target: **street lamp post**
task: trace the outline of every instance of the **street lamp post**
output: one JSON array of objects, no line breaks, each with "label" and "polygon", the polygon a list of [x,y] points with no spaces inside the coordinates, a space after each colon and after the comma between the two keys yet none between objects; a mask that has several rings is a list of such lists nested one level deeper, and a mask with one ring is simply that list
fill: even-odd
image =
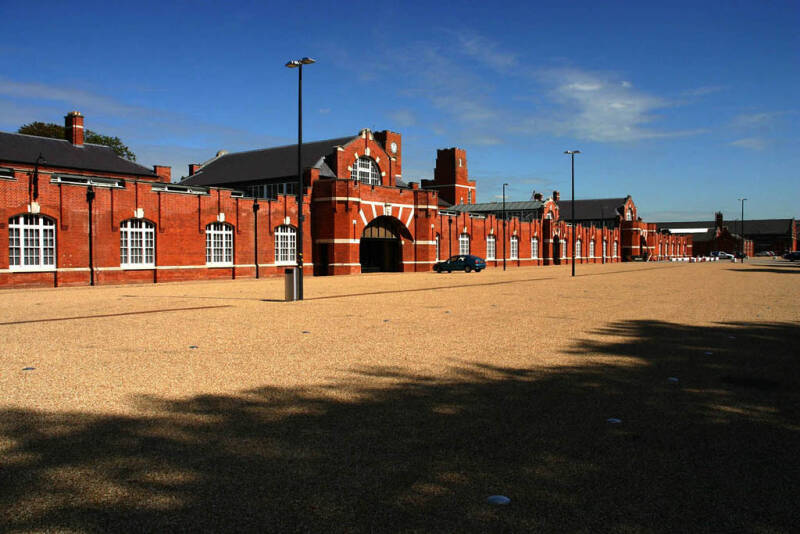
[{"label": "street lamp post", "polygon": [[572,179],[571,183],[572,187],[571,214],[572,236],[572,276],[575,277],[575,262],[576,240],[575,213],[574,204],[575,200],[574,185],[574,154],[580,154],[580,150],[568,150],[563,153],[571,155]]},{"label": "street lamp post", "polygon": [[503,270],[506,270],[506,218],[505,188],[509,185],[505,182],[502,187],[503,187],[503,209],[502,207],[503,213]]},{"label": "street lamp post", "polygon": [[312,64],[315,60],[307,57],[297,60],[292,60],[286,63],[286,67],[291,68],[298,68],[299,77],[298,80],[298,134],[297,157],[297,187],[298,223],[296,249],[296,260],[298,271],[297,300],[303,300],[303,233],[304,221],[303,206],[304,192],[302,171],[302,77],[303,65]]},{"label": "street lamp post", "polygon": [[744,253],[744,232],[743,228],[744,222],[744,202],[749,199],[745,198],[736,199],[741,202],[740,237],[741,235],[741,246],[740,253],[743,259]]}]

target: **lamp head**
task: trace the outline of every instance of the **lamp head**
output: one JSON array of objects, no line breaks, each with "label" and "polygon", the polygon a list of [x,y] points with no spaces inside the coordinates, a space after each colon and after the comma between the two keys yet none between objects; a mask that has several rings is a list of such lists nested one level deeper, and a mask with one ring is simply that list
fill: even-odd
[{"label": "lamp head", "polygon": [[291,60],[287,62],[285,66],[289,68],[294,68],[299,67],[303,65],[311,64],[317,62],[313,59],[308,57],[303,58],[298,60]]},{"label": "lamp head", "polygon": [[581,153],[580,150],[567,150],[563,153],[571,155],[574,154],[579,154]]}]

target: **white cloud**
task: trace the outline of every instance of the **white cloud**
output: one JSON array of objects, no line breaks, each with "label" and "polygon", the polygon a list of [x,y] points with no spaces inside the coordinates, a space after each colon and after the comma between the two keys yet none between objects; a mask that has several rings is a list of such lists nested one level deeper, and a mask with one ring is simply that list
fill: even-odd
[{"label": "white cloud", "polygon": [[33,101],[61,102],[65,104],[64,114],[75,109],[82,112],[87,111],[98,114],[103,114],[119,116],[126,116],[141,112],[142,108],[121,103],[115,99],[92,93],[80,89],[36,83],[14,81],[4,78],[0,78],[0,95],[22,100]]},{"label": "white cloud", "polygon": [[389,118],[393,120],[397,125],[405,127],[414,126],[417,122],[414,114],[411,110],[405,109],[397,110],[388,113]]},{"label": "white cloud", "polygon": [[517,64],[517,55],[505,51],[499,50],[497,44],[477,34],[472,34],[462,31],[457,34],[458,40],[461,46],[461,51],[467,55],[492,68],[499,71],[503,71]]},{"label": "white cloud", "polygon": [[682,93],[685,96],[694,96],[692,97],[703,96],[719,92],[726,88],[723,86],[701,86],[696,88],[687,90]]},{"label": "white cloud", "polygon": [[788,111],[772,111],[770,112],[765,112],[741,114],[733,118],[731,124],[736,127],[743,128],[763,127],[770,125],[776,121],[777,119],[793,112]]},{"label": "white cloud", "polygon": [[748,138],[744,138],[731,142],[730,145],[734,146],[748,149],[753,150],[763,150],[768,144],[767,140],[759,137],[750,137]]},{"label": "white cloud", "polygon": [[670,102],[660,97],[634,89],[632,82],[616,80],[613,75],[572,69],[554,69],[538,72],[537,77],[547,88],[550,98],[560,107],[548,117],[534,117],[527,125],[543,128],[557,134],[572,135],[580,139],[602,142],[624,142],[645,139],[695,135],[705,131],[700,129],[684,130],[660,130],[651,126],[658,118],[655,112],[673,106]]}]

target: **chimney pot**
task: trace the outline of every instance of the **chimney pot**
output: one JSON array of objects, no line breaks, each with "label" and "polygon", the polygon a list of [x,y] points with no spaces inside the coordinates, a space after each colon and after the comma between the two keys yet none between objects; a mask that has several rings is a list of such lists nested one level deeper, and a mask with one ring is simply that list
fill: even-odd
[{"label": "chimney pot", "polygon": [[559,191],[555,190],[553,192],[553,199],[555,202],[559,202],[560,200],[560,195]]}]

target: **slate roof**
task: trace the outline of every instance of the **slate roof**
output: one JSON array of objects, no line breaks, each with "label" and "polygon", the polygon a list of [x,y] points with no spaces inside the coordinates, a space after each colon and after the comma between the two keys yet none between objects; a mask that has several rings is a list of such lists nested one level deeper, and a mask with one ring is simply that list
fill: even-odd
[{"label": "slate roof", "polygon": [[[743,233],[747,236],[760,235],[790,235],[792,226],[793,219],[777,219],[745,220]],[[706,221],[660,222],[656,223],[658,230],[665,229],[708,228],[713,230],[716,225],[715,221]],[[739,221],[724,221],[723,226],[727,227],[729,232],[736,231],[737,233],[741,231]]]},{"label": "slate roof", "polygon": [[[492,202],[490,203],[458,204],[448,208],[448,211],[483,213],[501,213],[503,209],[503,202]],[[541,208],[545,204],[541,201],[507,201],[505,204],[506,211],[515,211],[536,210]]]},{"label": "slate roof", "polygon": [[[181,183],[187,185],[218,185],[268,180],[276,178],[293,177],[297,175],[297,144],[225,154],[208,162],[195,174],[185,179]],[[302,160],[302,168],[320,168],[320,177],[336,177],[325,158],[336,152],[336,147],[345,145],[359,136],[352,136],[307,143],[303,143]]]},{"label": "slate roof", "polygon": [[41,153],[46,159],[46,163],[40,165],[44,167],[59,167],[89,171],[128,174],[152,177],[156,176],[153,170],[120,157],[108,146],[87,143],[80,147],[76,147],[66,140],[21,134],[0,132],[0,161],[19,163],[34,164]]},{"label": "slate roof", "polygon": [[[575,200],[575,220],[603,220],[616,219],[617,216],[623,214],[621,210],[627,200],[626,196],[621,198],[615,198]],[[560,200],[557,204],[559,208],[560,218],[566,220],[571,218],[571,212],[572,202],[569,200]]]}]

